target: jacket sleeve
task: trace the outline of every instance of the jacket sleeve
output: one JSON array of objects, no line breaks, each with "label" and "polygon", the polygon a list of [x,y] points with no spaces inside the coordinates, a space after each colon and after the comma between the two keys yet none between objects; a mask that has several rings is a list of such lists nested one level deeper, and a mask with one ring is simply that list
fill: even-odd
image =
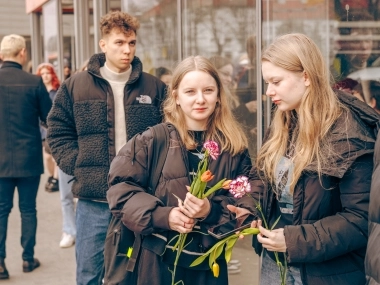
[{"label": "jacket sleeve", "polygon": [[374,170],[372,175],[371,190],[369,208],[369,235],[367,251],[365,259],[365,264],[366,274],[370,276],[380,283],[380,136],[378,136],[375,147],[374,163],[375,161]]},{"label": "jacket sleeve", "polygon": [[[285,226],[284,231],[285,239],[287,247],[287,254],[288,262],[323,262],[356,250],[365,247],[367,243],[368,233],[368,209],[371,179],[373,167],[373,162],[371,153],[357,158],[350,168],[340,180],[339,184],[341,207],[342,210],[334,215],[323,218],[311,224],[305,224],[293,226]],[[305,250],[298,250],[302,248]]]},{"label": "jacket sleeve", "polygon": [[146,235],[163,230],[170,230],[168,217],[172,207],[165,207],[161,201],[156,197],[146,192],[149,182],[151,169],[150,168],[150,163],[152,155],[152,133],[150,129],[143,133],[137,135],[127,142],[127,144],[122,148],[114,159],[111,164],[108,178],[109,188],[107,192],[107,198],[111,212],[117,217],[121,218],[124,225],[134,232]]},{"label": "jacket sleeve", "polygon": [[48,114],[51,109],[52,105],[52,102],[45,86],[43,83],[42,79],[39,80],[39,85],[37,90],[38,94],[37,93],[40,108],[39,113],[39,117],[41,121],[41,123],[46,129],[47,125],[47,118]]},{"label": "jacket sleeve", "polygon": [[52,155],[63,172],[73,176],[74,172],[76,159],[78,155],[78,138],[73,111],[73,103],[66,86],[65,81],[59,89],[55,98],[53,106],[50,113],[49,112],[48,121],[47,142],[52,151]]}]

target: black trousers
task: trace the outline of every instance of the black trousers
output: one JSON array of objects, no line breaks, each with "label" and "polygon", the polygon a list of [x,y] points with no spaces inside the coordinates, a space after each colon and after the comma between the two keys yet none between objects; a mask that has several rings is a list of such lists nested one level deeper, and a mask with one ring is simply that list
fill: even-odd
[{"label": "black trousers", "polygon": [[11,178],[0,178],[0,258],[6,258],[6,242],[8,222],[8,218],[12,208],[13,208],[13,200],[15,189],[16,187],[18,191],[19,203],[19,208],[21,215],[21,244],[23,248],[22,259],[28,261],[33,261],[34,255],[34,249],[36,242],[37,216],[36,205],[36,198],[40,180],[40,176],[32,176],[34,177]]}]

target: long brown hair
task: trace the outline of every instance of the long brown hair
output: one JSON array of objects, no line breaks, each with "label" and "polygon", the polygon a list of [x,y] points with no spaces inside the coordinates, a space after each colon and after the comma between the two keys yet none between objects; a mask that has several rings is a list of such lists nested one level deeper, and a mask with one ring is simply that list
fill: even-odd
[{"label": "long brown hair", "polygon": [[214,140],[218,142],[222,151],[227,151],[234,155],[243,151],[248,145],[246,136],[239,124],[233,116],[228,104],[224,89],[216,69],[213,65],[207,58],[200,56],[190,56],[178,64],[173,73],[172,83],[168,90],[167,96],[164,105],[165,122],[169,122],[175,126],[179,133],[180,137],[187,149],[192,149],[196,147],[194,140],[188,132],[188,129],[182,109],[176,103],[177,94],[179,86],[182,80],[187,73],[193,71],[201,71],[207,73],[215,79],[217,85],[219,102],[216,105],[214,112],[208,119],[206,131],[206,139]]},{"label": "long brown hair", "polygon": [[309,38],[302,34],[287,34],[276,39],[264,52],[262,56],[262,61],[267,61],[291,72],[305,72],[311,82],[302,99],[298,111],[285,111],[275,110],[269,133],[268,138],[258,153],[256,165],[258,169],[271,184],[275,185],[275,172],[278,164],[289,148],[289,144],[293,144],[294,153],[291,157],[294,167],[292,174],[290,188],[292,192],[303,171],[311,163],[315,164],[320,178],[323,169],[329,162],[328,158],[334,155],[332,148],[328,141],[327,135],[333,124],[342,113],[343,107],[330,86],[329,72],[322,55],[316,44]]}]

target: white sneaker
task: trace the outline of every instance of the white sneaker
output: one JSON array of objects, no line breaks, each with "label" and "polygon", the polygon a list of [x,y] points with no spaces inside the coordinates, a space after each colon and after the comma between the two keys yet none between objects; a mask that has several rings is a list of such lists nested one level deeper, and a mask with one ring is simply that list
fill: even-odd
[{"label": "white sneaker", "polygon": [[59,246],[62,248],[67,248],[73,246],[75,243],[75,237],[71,235],[64,233],[63,233]]}]

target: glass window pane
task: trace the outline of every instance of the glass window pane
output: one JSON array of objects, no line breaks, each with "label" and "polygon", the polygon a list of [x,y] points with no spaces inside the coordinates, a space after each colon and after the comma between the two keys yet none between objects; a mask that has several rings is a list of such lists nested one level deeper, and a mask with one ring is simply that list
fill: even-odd
[{"label": "glass window pane", "polygon": [[256,70],[255,66],[256,62],[256,37],[252,31],[255,31],[255,1],[247,1],[243,0],[229,1],[225,0],[215,1],[183,1],[182,19],[183,49],[183,53],[185,57],[191,55],[201,55],[212,59],[214,63],[219,70],[221,77],[227,88],[232,110],[239,121],[244,127],[249,140],[249,150],[253,159],[256,155],[257,149],[257,113],[256,90]]},{"label": "glass window pane", "polygon": [[[200,55],[210,58],[219,71],[220,76],[227,90],[231,108],[238,119],[244,126],[249,140],[249,149],[253,158],[256,154],[257,142],[256,131],[257,126],[256,77],[255,61],[256,51],[256,38],[254,33],[255,29],[255,1],[234,0],[236,1],[220,0],[197,1],[183,0],[182,5],[182,52],[184,57],[192,55]],[[238,243],[233,252],[232,261],[229,265],[229,284],[235,285],[240,284],[247,284],[248,279],[250,284],[258,284],[258,266],[259,259],[252,247],[250,238],[246,238]]]},{"label": "glass window pane", "polygon": [[379,54],[380,50],[379,21],[379,1],[355,0],[266,0],[261,2],[263,7],[262,38],[264,47],[271,43],[275,37],[285,33],[299,32],[307,35],[313,39],[321,50],[330,68],[332,76],[332,87],[348,91],[359,98],[369,103],[371,97],[370,80],[380,80],[380,65]]},{"label": "glass window pane", "polygon": [[57,67],[58,63],[58,34],[57,5],[56,0],[53,0],[43,5],[44,41],[44,61],[51,63]]},{"label": "glass window pane", "polygon": [[369,4],[368,1],[336,1],[334,8],[335,18],[339,20],[336,23],[336,33],[333,48],[335,56],[332,61],[331,70],[335,81],[334,86],[340,89],[344,89],[356,96],[360,99],[369,103],[373,92],[371,92],[372,86],[371,80],[379,81],[380,77],[379,42],[379,6],[374,6],[377,4]]},{"label": "glass window pane", "polygon": [[161,70],[167,69],[171,70],[178,60],[177,39],[177,0],[155,1],[132,1],[123,0],[123,10],[137,18],[140,22],[140,28],[137,33],[137,45],[136,56],[138,56],[143,63],[143,70],[154,75],[158,75]]}]

